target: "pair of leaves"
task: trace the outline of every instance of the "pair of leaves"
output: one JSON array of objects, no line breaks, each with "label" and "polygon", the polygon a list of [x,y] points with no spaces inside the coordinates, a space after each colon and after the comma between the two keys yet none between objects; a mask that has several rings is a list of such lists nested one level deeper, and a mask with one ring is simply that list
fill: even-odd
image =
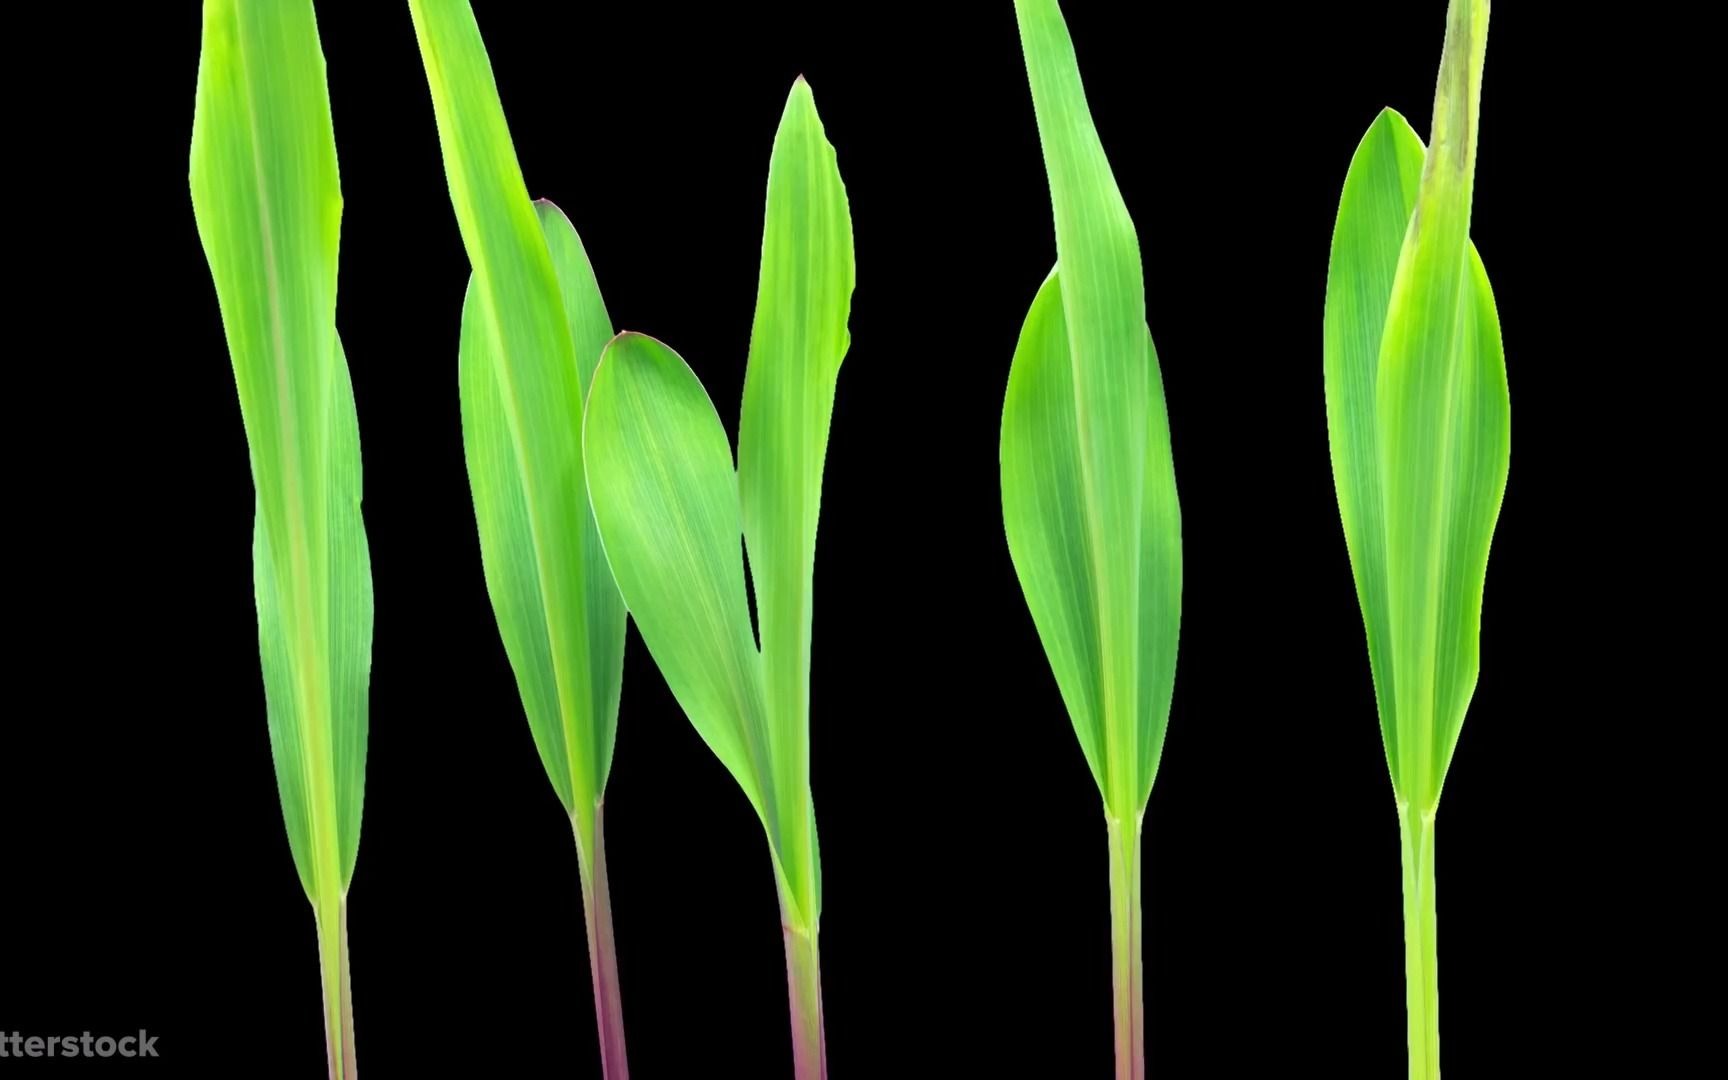
[{"label": "pair of leaves", "polygon": [[254,586],[272,753],[288,837],[298,875],[318,917],[332,1077],[351,1067],[342,905],[357,858],[363,800],[373,608],[369,552],[360,509],[362,480],[358,428],[349,372],[335,329],[338,246],[342,202],[323,58],[311,0],[206,0],[189,170],[194,213],[217,291],[245,426],[255,489]]},{"label": "pair of leaves", "polygon": [[1015,0],[1053,206],[1059,263],[1034,299],[1016,349],[1003,413],[1001,459],[1004,524],[1016,572],[1085,755],[1112,819],[1137,822],[1149,796],[1162,749],[1173,687],[1180,617],[1181,571],[1180,517],[1160,373],[1145,317],[1144,287],[1137,236],[1087,106],[1071,39],[1055,0]]},{"label": "pair of leaves", "polygon": [[[590,389],[585,426],[585,459],[594,513],[615,580],[668,685],[700,735],[735,777],[763,821],[773,853],[788,919],[803,930],[816,927],[820,903],[819,853],[810,797],[808,715],[814,554],[822,474],[838,371],[849,344],[847,324],[854,275],[851,224],[844,186],[807,84],[800,77],[788,98],[771,154],[759,288],[743,399],[737,472],[723,425],[699,379],[673,350],[645,335],[622,333],[607,349]],[[748,549],[760,625],[760,650],[753,636],[739,532]]]},{"label": "pair of leaves", "polygon": [[1398,800],[1428,815],[1434,811],[1478,673],[1481,609],[1490,541],[1506,484],[1509,458],[1509,400],[1497,312],[1486,271],[1468,236],[1487,6],[1482,0],[1453,0],[1435,110],[1433,147],[1428,151],[1403,117],[1387,109],[1372,124],[1354,155],[1342,196],[1332,244],[1325,316],[1325,383],[1335,485],[1366,630],[1386,752]]},{"label": "pair of leaves", "polygon": [[595,842],[595,817],[611,762],[621,687],[625,612],[606,566],[588,502],[581,459],[583,395],[612,330],[591,266],[572,224],[554,205],[529,201],[483,41],[467,0],[411,0],[410,7],[430,85],[453,207],[474,270],[463,308],[459,369],[464,445],[488,590],[541,760],[565,808],[575,820],[586,872]]}]

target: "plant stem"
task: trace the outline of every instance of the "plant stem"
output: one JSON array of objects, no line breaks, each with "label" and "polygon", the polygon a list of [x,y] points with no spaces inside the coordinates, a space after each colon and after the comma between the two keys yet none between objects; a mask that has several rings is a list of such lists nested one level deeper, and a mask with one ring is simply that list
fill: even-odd
[{"label": "plant stem", "polygon": [[603,840],[603,807],[596,806],[591,837],[585,837],[582,823],[573,815],[572,820],[577,842],[583,906],[585,914],[591,977],[604,1080],[628,1080],[628,1070],[618,971]]},{"label": "plant stem", "polygon": [[1139,815],[1129,820],[1108,816],[1113,967],[1116,1080],[1145,1080],[1145,1057],[1140,863],[1141,832]]},{"label": "plant stem", "polygon": [[357,1076],[345,897],[315,909],[326,1026],[328,1074],[331,1080],[356,1080]]},{"label": "plant stem", "polygon": [[1434,814],[1405,805],[1400,808],[1405,937],[1407,1025],[1410,1080],[1437,1080],[1440,1076],[1434,849]]},{"label": "plant stem", "polygon": [[793,1049],[796,1080],[826,1080],[825,1039],[821,992],[818,936],[817,927],[802,928],[795,925],[789,913],[789,906],[782,895],[781,906],[783,935],[786,958]]}]

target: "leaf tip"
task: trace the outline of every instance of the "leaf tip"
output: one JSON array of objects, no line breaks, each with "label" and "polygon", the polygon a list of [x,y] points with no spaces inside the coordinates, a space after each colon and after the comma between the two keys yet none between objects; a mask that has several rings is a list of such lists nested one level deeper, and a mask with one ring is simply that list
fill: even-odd
[{"label": "leaf tip", "polygon": [[1409,124],[1406,118],[1395,108],[1391,106],[1385,106],[1377,114],[1373,123],[1383,125]]}]

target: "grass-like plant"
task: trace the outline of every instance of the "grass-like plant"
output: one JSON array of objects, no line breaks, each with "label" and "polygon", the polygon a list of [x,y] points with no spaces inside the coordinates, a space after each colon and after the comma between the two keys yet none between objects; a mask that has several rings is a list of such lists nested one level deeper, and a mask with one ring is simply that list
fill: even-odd
[{"label": "grass-like plant", "polygon": [[1116,1074],[1125,1080],[1144,1076],[1144,1045],[1140,846],[1142,821],[1161,755],[1172,695],[1180,619],[1181,569],[1180,516],[1160,372],[1148,328],[1138,239],[1087,107],[1072,41],[1055,0],[1016,0],[1016,9],[1054,211],[1058,263],[1033,300],[1013,360],[1001,427],[1001,479],[1005,527],[1014,566],[1088,764],[1102,794],[1107,825],[1112,916]]},{"label": "grass-like plant", "polygon": [[1331,248],[1324,327],[1325,384],[1335,486],[1365,625],[1381,727],[1398,810],[1402,843],[1409,1063],[1411,1080],[1439,1077],[1434,828],[1441,790],[1478,675],[1481,610],[1489,545],[1506,484],[1509,456],[1509,400],[1497,312],[1486,273],[1469,237],[1480,96],[1489,6],[1486,0],[1451,0],[1428,149],[1402,117],[1388,108],[1373,122],[1354,155],[1343,190]]},{"label": "grass-like plant", "polygon": [[[765,826],[778,886],[786,954],[796,1077],[817,1080],[826,1075],[818,953],[820,869],[809,776],[809,673],[814,555],[822,474],[838,371],[849,344],[847,325],[854,271],[851,226],[845,190],[807,84],[799,78],[787,102],[771,155],[759,286],[745,381],[736,472],[726,432],[702,384],[676,352],[643,334],[622,333],[607,347],[590,391],[584,428],[589,491],[611,569],[637,626],[673,693],[700,735],[735,777]],[[758,650],[745,583],[740,527],[747,547],[760,631]]]},{"label": "grass-like plant", "polygon": [[335,326],[341,195],[323,58],[311,0],[206,0],[191,147],[190,183],[197,226],[214,280],[241,405],[255,490],[254,585],[271,750],[291,852],[317,924],[330,1077],[351,1080],[355,1075],[346,896],[357,856],[363,795],[373,610],[369,553],[360,510],[362,476],[357,422],[350,377]]},{"label": "grass-like plant", "polygon": [[572,823],[576,842],[603,1072],[611,1080],[628,1075],[603,838],[603,793],[612,758],[621,686],[626,613],[602,554],[587,497],[581,458],[583,392],[613,332],[591,266],[570,221],[551,203],[529,201],[483,41],[467,0],[411,0],[410,6],[431,91],[452,202],[473,271],[462,315],[459,378],[464,444],[488,590],[541,761]]}]

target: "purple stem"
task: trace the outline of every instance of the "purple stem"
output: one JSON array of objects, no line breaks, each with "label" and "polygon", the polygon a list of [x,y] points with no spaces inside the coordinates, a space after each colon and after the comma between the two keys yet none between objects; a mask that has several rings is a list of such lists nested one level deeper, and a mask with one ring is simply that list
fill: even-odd
[{"label": "purple stem", "polygon": [[1145,1059],[1140,862],[1141,836],[1138,816],[1130,822],[1108,818],[1109,833],[1112,922],[1116,1080],[1145,1080]]},{"label": "purple stem", "polygon": [[580,823],[575,822],[583,903],[586,920],[591,976],[604,1079],[609,1080],[629,1080],[618,971],[603,840],[603,806],[596,806],[591,843],[585,840]]},{"label": "purple stem", "polygon": [[816,928],[803,929],[796,927],[787,915],[784,897],[781,905],[796,1080],[826,1080],[825,1039],[820,980],[819,948]]}]

